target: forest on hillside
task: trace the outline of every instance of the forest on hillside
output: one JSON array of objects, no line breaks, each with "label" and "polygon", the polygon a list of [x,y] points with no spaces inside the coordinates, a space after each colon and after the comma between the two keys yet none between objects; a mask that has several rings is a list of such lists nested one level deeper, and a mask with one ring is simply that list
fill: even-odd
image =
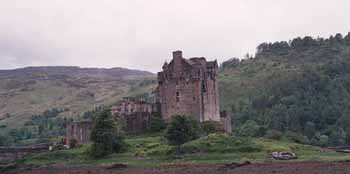
[{"label": "forest on hillside", "polygon": [[288,42],[263,43],[258,46],[255,56],[240,60],[236,58],[222,63],[219,82],[222,107],[228,110],[232,110],[234,114],[233,122],[236,132],[250,136],[262,136],[273,137],[277,139],[286,137],[298,142],[322,146],[332,146],[350,144],[350,33],[344,37],[340,33],[327,39],[307,37],[302,38],[298,37]]}]

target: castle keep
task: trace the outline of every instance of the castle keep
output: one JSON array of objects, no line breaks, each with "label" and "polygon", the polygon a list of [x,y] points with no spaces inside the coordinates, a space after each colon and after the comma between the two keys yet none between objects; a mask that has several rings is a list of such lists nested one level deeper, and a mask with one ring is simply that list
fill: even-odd
[{"label": "castle keep", "polygon": [[201,122],[210,120],[215,121],[220,121],[219,99],[217,78],[218,72],[218,66],[217,61],[208,61],[203,57],[198,57],[187,59],[184,58],[181,51],[175,51],[173,54],[173,58],[170,63],[165,62],[162,68],[164,70],[158,73],[158,101],[161,105],[161,114],[164,120],[169,121],[173,115],[190,115]]},{"label": "castle keep", "polygon": [[[160,114],[164,121],[169,122],[172,116],[179,115],[186,115],[191,116],[200,122],[209,121],[215,121],[220,123],[224,132],[232,132],[232,125],[231,121],[232,113],[224,111],[220,112],[219,103],[218,80],[218,66],[217,61],[208,61],[203,57],[196,57],[187,59],[183,57],[181,51],[174,51],[173,58],[169,63],[164,63],[162,71],[158,73],[158,86],[155,92],[155,101],[147,102],[130,98],[124,98],[119,104],[112,107],[111,111],[115,118],[123,122],[125,131],[132,134],[145,133],[150,127],[152,117]],[[79,143],[85,143],[89,141],[88,134],[92,127],[92,122],[89,124],[82,122],[80,124],[74,123],[67,127],[67,139],[77,139]]]}]

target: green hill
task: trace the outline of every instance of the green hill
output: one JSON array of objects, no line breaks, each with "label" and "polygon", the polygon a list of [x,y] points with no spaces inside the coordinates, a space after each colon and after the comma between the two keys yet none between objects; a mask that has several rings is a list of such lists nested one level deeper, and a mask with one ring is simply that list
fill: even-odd
[{"label": "green hill", "polygon": [[98,68],[58,67],[32,67],[10,70],[0,70],[0,124],[6,125],[10,127],[19,127],[31,118],[35,114],[40,114],[47,110],[56,108],[65,110],[60,116],[69,117],[78,117],[81,113],[102,105],[108,105],[119,100],[124,96],[140,94],[150,91],[155,87],[155,75],[149,72],[119,68],[106,69]]},{"label": "green hill", "polygon": [[233,120],[236,127],[243,125],[248,120],[254,120],[259,126],[259,130],[260,137],[265,132],[272,129],[283,132],[296,132],[298,137],[302,137],[304,142],[319,145],[341,145],[350,143],[350,114],[350,33],[344,38],[340,33],[327,39],[320,38],[316,39],[311,37],[297,38],[287,42],[263,43],[258,46],[256,56],[242,60],[232,59],[223,63],[221,67],[220,78],[220,86],[221,102],[222,108],[235,112]]}]

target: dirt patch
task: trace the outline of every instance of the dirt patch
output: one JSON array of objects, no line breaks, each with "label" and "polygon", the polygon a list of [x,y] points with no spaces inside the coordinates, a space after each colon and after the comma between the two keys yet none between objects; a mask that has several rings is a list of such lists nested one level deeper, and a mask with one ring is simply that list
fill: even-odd
[{"label": "dirt patch", "polygon": [[50,167],[28,168],[23,167],[14,171],[14,173],[43,174],[87,174],[101,173],[122,174],[210,174],[214,173],[217,174],[227,174],[231,173],[238,174],[270,174],[274,173],[281,174],[348,174],[350,170],[350,161],[339,161],[337,162],[292,162],[256,164],[243,165],[238,167],[233,168],[229,166],[221,165],[175,165],[156,167],[124,167],[98,166],[62,167],[64,166]]}]

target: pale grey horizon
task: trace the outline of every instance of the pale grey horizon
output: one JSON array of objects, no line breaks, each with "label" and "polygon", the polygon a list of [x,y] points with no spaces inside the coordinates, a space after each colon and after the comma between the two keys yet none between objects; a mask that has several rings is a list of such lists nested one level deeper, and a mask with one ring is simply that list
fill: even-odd
[{"label": "pale grey horizon", "polygon": [[121,67],[156,72],[160,70],[163,63],[171,59],[171,52],[175,50],[182,50],[185,57],[203,56],[210,60],[216,59],[220,62],[233,57],[241,57],[247,53],[254,54],[256,46],[262,42],[287,41],[299,36],[326,37],[339,33],[346,35],[350,30],[350,23],[345,21],[350,15],[350,1],[342,0],[333,1],[327,0],[293,0],[222,0],[218,1],[204,0],[179,0],[175,1],[165,0],[54,0],[1,0],[0,9],[0,69],[10,69],[31,66],[65,66],[98,67],[102,68]]}]

